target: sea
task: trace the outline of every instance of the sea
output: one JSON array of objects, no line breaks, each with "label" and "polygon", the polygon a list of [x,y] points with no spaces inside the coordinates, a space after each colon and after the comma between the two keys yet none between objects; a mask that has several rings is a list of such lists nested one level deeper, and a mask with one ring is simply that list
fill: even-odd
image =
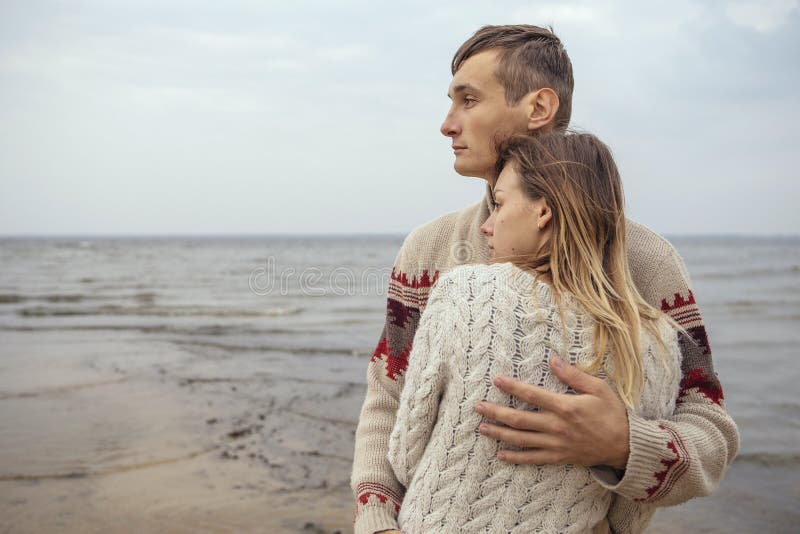
[{"label": "sea", "polygon": [[[403,236],[16,237],[0,241],[0,532],[247,532],[352,532],[353,501],[349,486],[354,434],[364,393],[367,364],[380,335],[391,268]],[[741,431],[741,451],[716,494],[658,511],[649,532],[796,532],[800,516],[800,237],[670,236],[686,263],[708,331],[715,369],[723,386],[726,405]]]}]

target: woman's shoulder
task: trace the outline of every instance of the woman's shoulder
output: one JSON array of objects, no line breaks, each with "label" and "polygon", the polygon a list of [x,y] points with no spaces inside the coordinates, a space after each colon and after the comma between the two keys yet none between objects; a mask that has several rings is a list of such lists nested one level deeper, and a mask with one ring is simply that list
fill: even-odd
[{"label": "woman's shoulder", "polygon": [[458,289],[479,288],[489,286],[508,288],[515,290],[521,290],[530,289],[536,281],[533,275],[509,262],[503,263],[479,264],[471,264],[459,265],[439,277],[438,285],[446,285]]},{"label": "woman's shoulder", "polygon": [[553,301],[549,287],[527,271],[521,269],[510,263],[501,263],[460,265],[440,276],[431,295],[431,299],[447,298],[462,303],[479,306],[498,306],[514,308],[517,303],[522,303],[528,308],[534,300],[540,305]]}]

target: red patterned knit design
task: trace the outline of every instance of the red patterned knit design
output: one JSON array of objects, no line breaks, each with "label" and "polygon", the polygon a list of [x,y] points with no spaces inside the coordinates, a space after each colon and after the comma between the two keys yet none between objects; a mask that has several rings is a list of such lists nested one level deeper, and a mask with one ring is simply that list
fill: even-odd
[{"label": "red patterned knit design", "polygon": [[688,329],[695,326],[702,325],[702,321],[698,307],[696,303],[695,298],[691,290],[689,290],[688,298],[684,298],[680,293],[674,293],[674,301],[671,305],[666,298],[662,300],[661,307],[662,311],[668,314],[681,326]]},{"label": "red patterned knit design", "polygon": [[411,349],[410,345],[398,353],[394,353],[390,350],[389,343],[387,338],[382,338],[371,357],[371,362],[384,361],[386,366],[386,373],[389,378],[397,381],[397,377],[403,373],[407,367],[408,357]]},{"label": "red patterned knit design", "polygon": [[680,325],[685,328],[693,342],[693,347],[683,346],[684,356],[682,362],[682,370],[683,376],[681,382],[678,403],[683,402],[683,397],[693,389],[698,391],[713,403],[719,405],[724,397],[721,385],[711,366],[711,352],[707,334],[693,292],[689,290],[687,298],[676,292],[672,304],[666,299],[662,300],[661,309],[671,317]]},{"label": "red patterned knit design", "polygon": [[673,453],[674,458],[668,459],[662,459],[661,462],[664,466],[663,470],[654,474],[657,482],[654,486],[647,488],[647,497],[636,500],[643,502],[653,502],[669,492],[674,482],[688,470],[690,461],[688,452],[682,440],[676,431],[660,423],[659,428],[669,433],[672,439],[666,443],[667,448]]},{"label": "red patterned knit design", "polygon": [[408,274],[402,272],[395,268],[392,269],[391,280],[398,282],[400,286],[413,289],[426,288],[432,288],[438,279],[439,271],[435,271],[433,277],[430,276],[428,270],[424,270],[420,277],[413,276],[411,282],[408,281]]},{"label": "red patterned knit design", "polygon": [[690,289],[687,298],[678,293],[674,293],[674,300],[671,304],[666,298],[662,299],[661,310],[667,314],[681,326],[686,329],[697,345],[701,348],[704,355],[710,354],[710,349],[707,336],[695,297]]},{"label": "red patterned knit design", "polygon": [[683,372],[683,377],[680,384],[680,391],[682,395],[689,390],[695,388],[708,399],[719,406],[724,397],[723,391],[718,380],[712,379],[704,369],[700,368],[687,370]]},{"label": "red patterned knit design", "polygon": [[355,513],[355,519],[358,515],[359,504],[364,505],[368,504],[369,498],[372,494],[375,496],[384,504],[390,501],[394,505],[395,513],[399,513],[400,507],[402,500],[392,489],[384,485],[377,483],[362,483],[357,486],[357,499]]},{"label": "red patterned knit design", "polygon": [[408,274],[400,271],[395,268],[392,272],[388,290],[387,307],[387,320],[384,330],[384,335],[378,344],[371,358],[371,362],[384,361],[386,366],[386,374],[390,379],[395,380],[406,370],[412,345],[413,337],[421,314],[424,309],[431,291],[439,276],[439,271],[435,271],[432,277],[426,269],[418,278],[415,274],[410,279]]},{"label": "red patterned knit design", "polygon": [[[433,277],[430,276],[428,271],[424,270],[420,277],[413,276],[409,282],[408,274],[401,272],[395,268],[392,272],[388,290],[388,299],[390,303],[393,299],[404,307],[420,311],[424,308],[432,288],[438,279],[439,275],[439,271],[435,271]],[[397,326],[406,326],[405,322]]]}]

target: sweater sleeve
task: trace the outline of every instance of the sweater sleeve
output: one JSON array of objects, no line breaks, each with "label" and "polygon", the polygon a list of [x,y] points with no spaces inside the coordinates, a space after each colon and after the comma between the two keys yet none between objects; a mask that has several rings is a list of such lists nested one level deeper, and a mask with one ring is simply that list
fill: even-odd
[{"label": "sweater sleeve", "polygon": [[647,287],[639,289],[645,299],[669,315],[687,331],[680,336],[681,365],[682,377],[675,410],[671,416],[660,420],[648,420],[628,410],[630,452],[626,468],[621,478],[611,469],[592,468],[596,480],[624,499],[615,499],[609,514],[612,530],[616,532],[630,531],[613,524],[613,517],[619,517],[613,506],[631,507],[633,503],[667,506],[682,503],[692,498],[711,494],[717,487],[739,449],[739,434],[736,425],[725,409],[722,389],[713,368],[710,348],[704,326],[682,259],[670,246],[670,252],[658,260],[659,267]]},{"label": "sweater sleeve", "polygon": [[440,401],[445,389],[447,373],[447,362],[452,360],[452,338],[459,335],[457,321],[453,321],[452,280],[444,277],[432,292],[415,337],[412,351],[409,357],[409,366],[405,375],[406,381],[402,392],[395,426],[390,437],[388,458],[397,478],[404,487],[408,487],[416,471],[428,443],[437,420]]},{"label": "sweater sleeve", "polygon": [[613,534],[628,533],[641,533],[647,527],[656,511],[656,505],[652,504],[645,504],[628,499],[618,494],[614,494],[607,518],[610,530]]},{"label": "sweater sleeve", "polygon": [[429,293],[439,273],[423,270],[412,260],[415,256],[413,233],[405,241],[395,261],[387,293],[387,308],[385,321],[380,340],[367,366],[366,395],[360,414],[355,436],[354,460],[350,483],[355,496],[354,521],[354,534],[372,534],[378,531],[398,528],[397,517],[405,491],[404,487],[396,478],[387,458],[389,438],[394,425],[400,397],[404,384],[404,375],[421,311],[425,306]]}]

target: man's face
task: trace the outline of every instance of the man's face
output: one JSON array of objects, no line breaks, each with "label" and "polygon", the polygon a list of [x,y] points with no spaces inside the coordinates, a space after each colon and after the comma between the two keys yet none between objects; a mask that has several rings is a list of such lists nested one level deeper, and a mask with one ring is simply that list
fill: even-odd
[{"label": "man's face", "polygon": [[449,87],[448,94],[452,101],[449,111],[440,129],[443,135],[451,138],[455,156],[454,168],[460,175],[480,177],[491,181],[497,156],[495,149],[496,136],[502,138],[527,131],[528,119],[523,102],[511,107],[506,102],[504,88],[495,75],[499,60],[497,50],[487,50],[470,57],[461,66],[455,74]]}]

